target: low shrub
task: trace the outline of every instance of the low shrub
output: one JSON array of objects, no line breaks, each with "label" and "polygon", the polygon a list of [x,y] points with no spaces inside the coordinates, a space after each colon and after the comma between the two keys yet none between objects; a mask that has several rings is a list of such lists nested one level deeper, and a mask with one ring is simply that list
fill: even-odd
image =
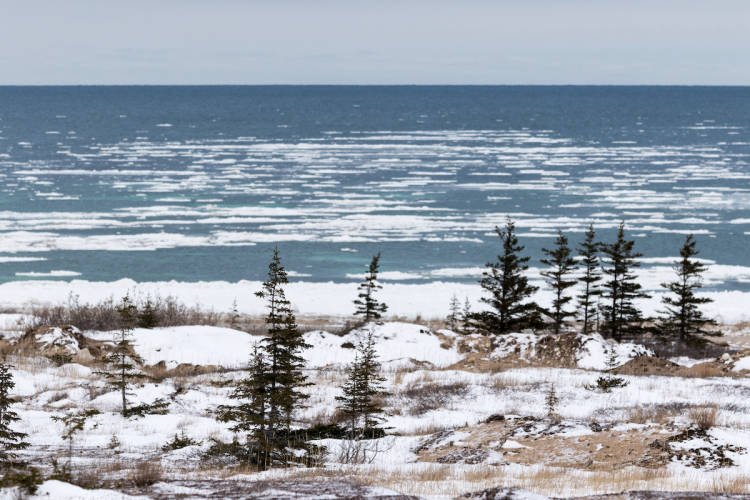
[{"label": "low shrub", "polygon": [[465,393],[468,387],[465,382],[454,382],[449,384],[429,383],[425,383],[406,389],[400,393],[405,399],[409,401],[409,406],[405,411],[410,415],[415,416],[422,415],[430,411],[439,409],[445,407],[450,400],[454,397]]},{"label": "low shrub", "polygon": [[707,405],[709,406],[694,407],[688,410],[688,417],[690,421],[704,431],[713,427],[716,423],[718,415],[718,407],[714,405]]},{"label": "low shrub", "polygon": [[162,450],[165,452],[173,451],[179,449],[200,444],[200,442],[193,439],[188,436],[182,431],[179,436],[176,433],[171,441],[162,446]]},{"label": "low shrub", "polygon": [[162,415],[168,413],[168,407],[170,403],[160,398],[149,404],[143,404],[127,408],[123,413],[123,416],[127,418],[134,417],[143,417],[148,414],[157,414]]},{"label": "low shrub", "polygon": [[31,467],[15,467],[11,468],[6,468],[2,470],[2,477],[0,477],[0,488],[18,487],[23,493],[30,494],[34,494],[37,490],[39,485],[43,482],[43,478],[38,469]]},{"label": "low shrub", "polygon": [[[82,330],[98,330],[102,331],[115,330],[121,328],[121,319],[117,310],[118,302],[112,296],[97,303],[82,303],[78,295],[70,294],[65,304],[36,306],[31,311],[32,320],[25,325],[25,330],[30,331],[41,326],[55,326],[67,324],[74,325]],[[188,325],[222,325],[222,315],[213,311],[206,311],[197,306],[187,306],[171,296],[144,297],[133,294],[133,300],[137,308],[140,326],[149,328],[157,326],[162,327]]]},{"label": "low shrub", "polygon": [[137,464],[135,468],[130,471],[128,478],[133,485],[138,488],[145,488],[162,480],[163,472],[160,462],[156,461],[142,461]]}]

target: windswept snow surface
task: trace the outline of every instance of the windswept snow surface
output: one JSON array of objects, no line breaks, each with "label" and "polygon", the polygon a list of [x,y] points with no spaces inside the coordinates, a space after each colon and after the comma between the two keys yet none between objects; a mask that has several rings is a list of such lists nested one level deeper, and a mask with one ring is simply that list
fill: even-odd
[{"label": "windswept snow surface", "polygon": [[[315,331],[304,334],[304,338],[312,347],[304,352],[308,367],[313,368],[350,363],[354,358],[355,348],[342,346],[346,344],[355,346],[371,329],[376,342],[376,348],[380,361],[388,368],[427,362],[436,367],[446,366],[459,361],[461,357],[454,347],[449,348],[443,347],[441,337],[420,325],[394,322],[381,324],[372,323],[342,336],[323,331]],[[260,341],[263,337],[232,329],[208,326],[183,326],[149,329],[137,328],[132,333],[134,348],[147,364],[155,364],[163,360],[170,369],[182,363],[201,365],[214,365],[232,368],[247,366],[253,345]],[[86,332],[87,337],[110,342],[118,332]],[[448,337],[456,335],[443,330],[442,335]]]},{"label": "windswept snow surface", "polygon": [[[376,351],[381,362],[388,367],[395,367],[412,364],[412,361],[429,363],[436,367],[444,367],[460,361],[462,357],[457,351],[455,347],[447,348],[440,346],[443,342],[439,336],[420,325],[397,322],[391,322],[382,324],[371,323],[344,336],[338,336],[322,331],[311,332],[305,335],[305,340],[313,346],[304,353],[311,368],[352,362],[356,349],[341,347],[345,344],[355,345],[371,330],[376,343]],[[443,331],[445,336],[456,336],[449,332]]]},{"label": "windswept snow surface", "polygon": [[31,500],[44,499],[57,500],[146,500],[150,497],[142,496],[132,496],[111,490],[97,489],[85,489],[68,483],[55,480],[49,480],[42,483],[34,495],[27,496],[23,496],[14,489],[0,490],[0,500],[13,500],[17,498],[27,498]]},{"label": "windswept snow surface", "polygon": [[[198,365],[214,365],[226,367],[241,367],[247,365],[252,347],[261,337],[233,329],[208,326],[181,326],[149,329],[137,328],[132,333],[132,338],[136,352],[142,357],[147,364],[155,364],[164,360],[168,368],[172,368],[182,363],[188,363]],[[112,340],[116,332],[87,332],[86,336],[105,341]]]}]

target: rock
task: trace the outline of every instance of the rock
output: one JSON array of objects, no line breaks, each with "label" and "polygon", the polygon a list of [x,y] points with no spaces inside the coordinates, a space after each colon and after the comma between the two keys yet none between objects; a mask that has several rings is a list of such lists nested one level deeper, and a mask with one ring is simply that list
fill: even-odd
[{"label": "rock", "polygon": [[71,359],[76,363],[83,364],[93,362],[96,358],[93,356],[88,348],[84,348],[77,352]]}]

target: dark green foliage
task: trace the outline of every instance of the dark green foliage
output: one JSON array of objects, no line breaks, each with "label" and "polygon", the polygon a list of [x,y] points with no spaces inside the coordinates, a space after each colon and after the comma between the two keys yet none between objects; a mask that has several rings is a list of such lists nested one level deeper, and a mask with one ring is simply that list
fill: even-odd
[{"label": "dark green foliage", "polygon": [[583,273],[578,282],[583,284],[583,289],[577,297],[579,310],[581,311],[581,318],[583,322],[582,329],[582,334],[587,335],[595,331],[598,316],[597,301],[601,293],[599,286],[601,279],[599,254],[600,244],[595,239],[595,232],[593,224],[591,224],[585,234],[585,238],[578,248],[578,254],[581,258],[580,263],[583,269]]},{"label": "dark green foliage", "polygon": [[183,430],[179,435],[175,434],[172,440],[162,446],[162,451],[167,452],[183,448],[200,444],[201,443],[187,436]]},{"label": "dark green foliage", "polygon": [[379,269],[380,252],[373,257],[369,266],[363,282],[358,287],[359,292],[358,298],[353,301],[356,307],[355,316],[362,316],[364,321],[367,322],[380,319],[387,310],[387,305],[378,301],[375,297],[375,292],[383,287],[377,280]]},{"label": "dark green foliage", "polygon": [[235,297],[232,304],[232,308],[230,312],[230,327],[235,328],[238,324],[240,317],[236,298]]},{"label": "dark green foliage", "polygon": [[11,406],[13,402],[10,398],[9,393],[16,386],[7,364],[0,363],[0,468],[5,469],[14,465],[18,458],[15,452],[27,448],[30,444],[23,440],[27,437],[27,434],[13,430],[10,425],[20,420],[16,412],[12,410]]},{"label": "dark green foliage", "polygon": [[467,296],[464,302],[463,308],[461,314],[461,333],[465,334],[469,334],[472,329],[471,322],[472,324],[472,319],[471,304]]},{"label": "dark green foliage", "polygon": [[135,363],[142,363],[142,359],[134,351],[130,337],[133,328],[136,322],[136,308],[127,294],[122,300],[117,309],[119,315],[120,329],[118,336],[115,340],[114,349],[103,358],[107,365],[107,371],[97,372],[106,377],[110,387],[121,392],[121,411],[124,416],[127,412],[128,406],[129,387],[133,383],[146,377],[137,367]]},{"label": "dark green foliage", "polygon": [[624,222],[619,225],[616,241],[611,244],[601,244],[602,253],[608,258],[604,261],[604,273],[608,276],[608,280],[604,283],[603,298],[605,299],[602,309],[605,321],[604,330],[608,335],[618,341],[622,339],[623,335],[637,333],[641,330],[642,315],[633,302],[638,298],[649,298],[649,296],[641,291],[641,286],[636,280],[637,278],[633,271],[640,265],[637,259],[643,255],[633,251],[634,241],[625,239]]},{"label": "dark green foliage", "polygon": [[460,303],[456,295],[453,294],[450,301],[449,306],[449,314],[447,318],[449,325],[450,329],[455,332],[459,330],[458,329],[459,321],[461,317],[461,308]]},{"label": "dark green foliage", "polygon": [[266,317],[267,336],[261,341],[261,347],[254,350],[248,377],[238,383],[230,397],[239,401],[237,405],[219,407],[217,414],[219,420],[233,423],[233,431],[246,435],[244,455],[250,462],[263,467],[279,464],[287,465],[296,459],[289,453],[289,449],[304,447],[305,443],[292,443],[287,439],[291,426],[293,412],[301,407],[308,396],[300,390],[309,383],[303,371],[305,361],[300,352],[310,347],[305,341],[297,326],[290,302],[285,297],[284,286],[288,283],[287,274],[280,260],[278,249],[275,249],[269,267],[268,278],[256,295],[265,300],[268,313]]},{"label": "dark green foliage", "polygon": [[384,412],[380,398],[386,394],[383,388],[384,378],[379,375],[380,367],[375,350],[375,345],[372,331],[368,331],[367,335],[358,344],[354,362],[347,368],[348,378],[342,389],[343,395],[336,398],[340,405],[339,408],[347,423],[349,430],[349,439],[355,439],[361,435],[371,433],[383,419],[381,416]]},{"label": "dark green foliage", "polygon": [[487,333],[503,334],[528,328],[535,328],[541,325],[540,309],[538,305],[532,301],[528,300],[538,287],[530,285],[524,273],[528,268],[529,257],[521,257],[524,246],[520,245],[516,236],[514,224],[509,218],[503,230],[496,226],[496,231],[501,241],[502,252],[497,258],[497,262],[487,264],[482,279],[478,282],[490,296],[480,299],[491,306],[492,310],[472,314],[473,325]]},{"label": "dark green foliage", "polygon": [[547,411],[547,417],[554,417],[557,413],[557,406],[559,403],[559,399],[556,393],[555,389],[554,384],[551,384],[548,392],[545,399],[545,404]]},{"label": "dark green foliage", "polygon": [[279,449],[263,449],[248,436],[244,442],[235,437],[232,442],[227,443],[211,438],[211,444],[203,455],[202,460],[211,464],[224,466],[236,464],[254,465],[261,471],[278,464],[312,467],[320,466],[327,452],[326,447],[307,443],[308,440],[324,438],[300,433],[289,433],[281,432],[275,437],[280,444],[285,442],[286,446]]},{"label": "dark green foliage", "polygon": [[716,323],[714,321],[704,316],[699,306],[713,301],[707,297],[696,297],[695,292],[702,287],[701,275],[706,271],[707,267],[698,260],[694,259],[699,253],[695,247],[696,243],[692,235],[688,235],[683,246],[680,251],[681,260],[675,263],[676,280],[662,285],[677,297],[666,295],[661,299],[666,308],[662,322],[662,327],[665,333],[679,337],[683,342],[697,335],[717,335],[717,332],[709,332],[703,329],[704,325]]},{"label": "dark green foliage", "polygon": [[129,407],[122,413],[124,417],[128,418],[133,417],[143,417],[148,414],[156,414],[160,415],[167,414],[170,403],[161,398],[158,398],[151,403],[144,403],[135,406]]},{"label": "dark green foliage", "polygon": [[152,304],[150,298],[146,300],[146,301],[142,309],[138,314],[137,322],[137,326],[141,328],[151,329],[158,326],[158,320],[155,309]]},{"label": "dark green foliage", "polygon": [[540,272],[545,277],[549,286],[555,294],[552,307],[549,313],[553,321],[553,334],[559,334],[565,325],[567,319],[575,315],[574,311],[566,310],[566,305],[573,299],[566,295],[566,290],[576,284],[575,280],[568,278],[577,265],[568,244],[568,239],[559,230],[555,243],[555,248],[551,249],[543,248],[542,252],[547,256],[540,262],[551,269]]},{"label": "dark green foliage", "polygon": [[249,376],[238,382],[229,397],[240,401],[238,405],[228,406],[220,406],[217,413],[219,421],[233,422],[232,431],[238,433],[254,433],[256,438],[260,439],[265,435],[266,421],[268,409],[268,400],[267,383],[268,367],[265,361],[263,353],[255,344],[249,369]]},{"label": "dark green foliage", "polygon": [[0,480],[0,488],[18,487],[24,492],[31,495],[37,491],[38,487],[45,480],[37,468],[29,467],[14,467],[4,470]]},{"label": "dark green foliage", "polygon": [[584,387],[589,390],[609,393],[612,389],[624,387],[628,385],[628,383],[624,378],[615,376],[613,373],[614,369],[618,367],[615,346],[610,346],[608,353],[606,375],[598,377],[594,385],[585,385]]},{"label": "dark green foliage", "polygon": [[[95,409],[90,410],[81,410],[69,413],[63,416],[51,416],[52,420],[63,424],[63,430],[62,437],[63,441],[68,441],[68,461],[67,468],[63,471],[68,474],[70,473],[73,453],[73,444],[75,435],[84,430],[87,420],[101,412]],[[99,424],[95,424],[95,427]]]}]

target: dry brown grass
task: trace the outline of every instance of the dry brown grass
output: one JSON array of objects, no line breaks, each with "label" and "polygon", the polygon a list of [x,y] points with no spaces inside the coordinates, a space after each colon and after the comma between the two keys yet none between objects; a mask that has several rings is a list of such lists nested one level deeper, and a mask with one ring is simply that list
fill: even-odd
[{"label": "dry brown grass", "polygon": [[700,363],[688,368],[685,368],[680,371],[680,375],[690,378],[708,378],[726,376],[732,376],[735,374],[728,374],[719,366],[712,362],[708,362],[704,363]]},{"label": "dry brown grass", "polygon": [[750,477],[746,476],[737,476],[733,477],[719,476],[721,477],[714,478],[710,486],[709,491],[722,494],[742,494],[748,492],[748,485],[750,485]]},{"label": "dry brown grass", "polygon": [[474,465],[412,464],[397,468],[351,466],[334,470],[327,469],[302,469],[280,472],[285,477],[297,479],[322,480],[330,478],[345,479],[361,484],[385,487],[405,494],[421,496],[461,497],[467,493],[479,491],[496,486],[520,488],[544,495],[563,497],[599,494],[638,490],[677,491],[708,491],[718,493],[746,493],[750,482],[749,476],[732,472],[694,473],[687,471],[672,473],[666,468],[653,468],[631,467],[605,471],[586,471],[578,469],[532,466],[510,470],[504,467],[488,465]]},{"label": "dry brown grass", "polygon": [[691,422],[703,430],[707,430],[713,427],[716,423],[719,412],[717,405],[705,405],[707,406],[694,407],[688,410],[688,417]]},{"label": "dry brown grass", "polygon": [[128,479],[136,488],[144,488],[152,485],[162,480],[163,474],[163,470],[159,461],[146,460],[137,463],[135,467],[128,473]]},{"label": "dry brown grass", "polygon": [[628,410],[626,418],[628,422],[642,424],[653,423],[664,424],[670,422],[673,418],[682,413],[678,408],[662,405],[654,405],[652,406],[638,406]]}]

